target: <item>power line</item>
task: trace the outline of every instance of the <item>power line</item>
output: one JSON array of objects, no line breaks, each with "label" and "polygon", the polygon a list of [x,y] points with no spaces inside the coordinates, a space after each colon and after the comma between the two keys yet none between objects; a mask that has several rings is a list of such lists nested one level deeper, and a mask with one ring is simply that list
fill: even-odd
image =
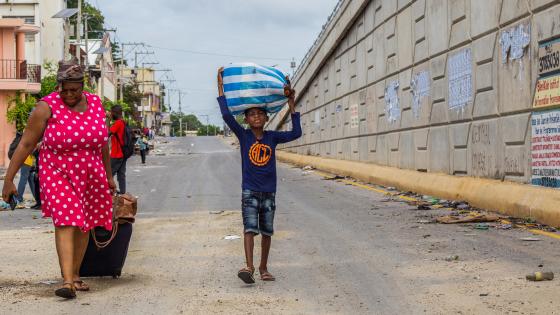
[{"label": "power line", "polygon": [[201,55],[217,56],[224,57],[240,58],[255,59],[270,60],[287,61],[292,60],[289,58],[285,58],[263,57],[254,56],[240,55],[234,55],[217,53],[198,51],[190,50],[175,48],[170,48],[151,45],[145,45],[148,47],[164,50],[181,52],[186,53]]}]

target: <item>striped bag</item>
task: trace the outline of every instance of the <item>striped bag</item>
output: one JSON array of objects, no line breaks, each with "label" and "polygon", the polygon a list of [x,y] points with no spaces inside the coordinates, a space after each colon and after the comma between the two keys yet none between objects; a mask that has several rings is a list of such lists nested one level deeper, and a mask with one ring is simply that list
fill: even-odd
[{"label": "striped bag", "polygon": [[235,63],[224,67],[223,76],[224,92],[230,112],[234,115],[242,114],[246,109],[253,108],[263,108],[269,113],[274,113],[280,111],[287,101],[283,88],[287,83],[285,76],[281,71],[272,67],[261,66],[253,63]]}]

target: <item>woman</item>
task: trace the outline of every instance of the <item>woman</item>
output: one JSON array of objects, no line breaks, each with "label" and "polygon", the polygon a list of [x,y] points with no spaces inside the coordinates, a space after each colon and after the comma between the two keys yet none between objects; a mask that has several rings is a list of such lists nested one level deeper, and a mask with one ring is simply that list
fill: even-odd
[{"label": "woman", "polygon": [[105,113],[99,97],[83,91],[84,83],[84,70],[75,59],[66,62],[60,61],[57,76],[57,90],[39,101],[29,119],[26,129],[7,170],[2,193],[3,200],[8,200],[12,194],[18,194],[13,182],[15,175],[44,133],[43,141],[39,157],[40,166],[39,175],[43,217],[52,217],[55,228],[55,241],[64,284],[54,292],[58,296],[70,299],[76,297],[76,291],[88,291],[89,287],[79,278],[79,270],[89,239],[89,230],[97,226],[101,226],[108,230],[112,230],[112,192],[116,187],[111,175],[108,142],[108,132],[105,122]]},{"label": "woman", "polygon": [[146,160],[146,154],[148,150],[149,142],[148,144],[148,139],[144,136],[139,136],[136,143],[138,145],[141,156],[142,165],[143,164],[145,164]]}]

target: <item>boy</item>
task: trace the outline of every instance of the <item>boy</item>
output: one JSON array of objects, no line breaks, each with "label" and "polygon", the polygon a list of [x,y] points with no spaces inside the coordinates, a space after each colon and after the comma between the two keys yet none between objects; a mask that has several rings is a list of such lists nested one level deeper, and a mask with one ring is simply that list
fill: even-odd
[{"label": "boy", "polygon": [[126,193],[126,163],[127,161],[124,155],[122,148],[124,144],[124,134],[126,125],[122,117],[122,107],[119,105],[113,105],[111,108],[111,117],[114,122],[110,129],[109,129],[111,137],[111,149],[110,153],[112,174],[114,178],[116,174],[119,186],[119,193],[122,194]]},{"label": "boy", "polygon": [[226,123],[239,139],[242,164],[242,212],[244,228],[244,246],[247,266],[238,271],[238,277],[248,284],[255,282],[253,274],[255,270],[253,260],[254,236],[262,233],[261,248],[262,253],[259,268],[261,280],[266,281],[275,281],[274,276],[266,269],[273,231],[273,226],[275,207],[276,179],[276,170],[275,149],[277,144],[292,141],[301,136],[300,115],[295,112],[295,91],[288,85],[284,87],[284,92],[288,99],[289,109],[291,113],[292,131],[287,132],[265,131],[264,127],[269,118],[265,110],[260,108],[250,108],[245,111],[245,123],[249,125],[250,129],[244,129],[237,122],[227,107],[227,103],[223,92],[222,67],[218,71],[218,89],[219,95],[218,100],[223,118]]}]

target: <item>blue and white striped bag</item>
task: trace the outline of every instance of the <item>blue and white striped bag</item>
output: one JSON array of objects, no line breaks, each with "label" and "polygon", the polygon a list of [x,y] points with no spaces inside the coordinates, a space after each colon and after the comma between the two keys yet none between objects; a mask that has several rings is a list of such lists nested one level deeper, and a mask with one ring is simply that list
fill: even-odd
[{"label": "blue and white striped bag", "polygon": [[230,112],[234,115],[242,114],[246,109],[253,108],[263,108],[269,113],[274,113],[280,111],[287,101],[283,88],[287,83],[285,76],[281,71],[272,67],[261,66],[253,63],[235,63],[224,67],[223,76],[224,92]]}]

